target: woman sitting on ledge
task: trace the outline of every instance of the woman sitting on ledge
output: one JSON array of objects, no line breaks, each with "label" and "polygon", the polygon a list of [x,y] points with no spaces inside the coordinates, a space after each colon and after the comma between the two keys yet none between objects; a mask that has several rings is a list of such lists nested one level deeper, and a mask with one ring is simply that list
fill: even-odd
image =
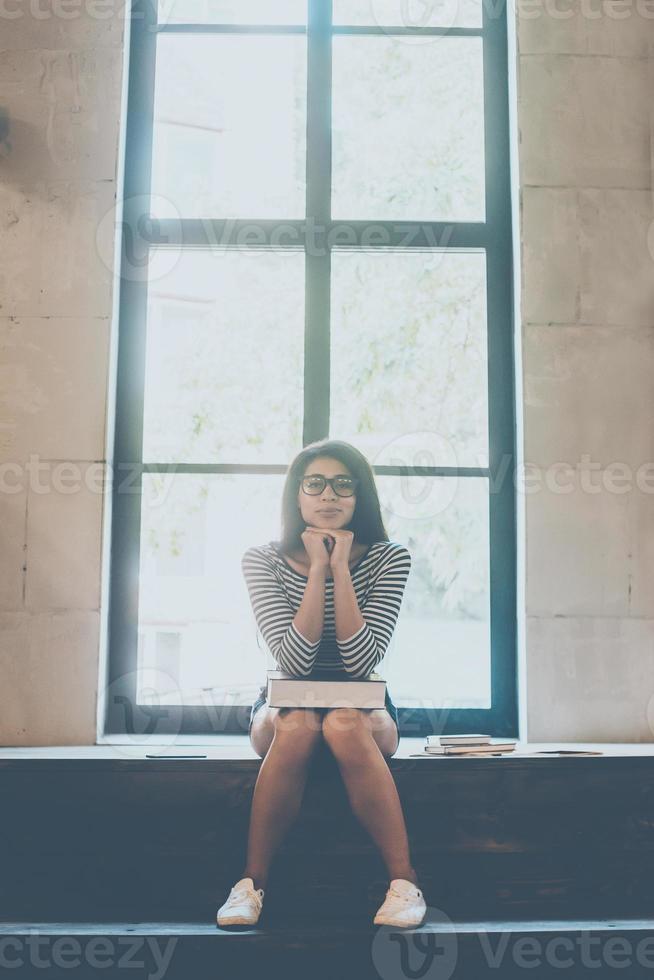
[{"label": "woman sitting on ledge", "polygon": [[[411,564],[411,555],[403,545],[390,541],[384,527],[372,467],[351,443],[323,439],[302,449],[288,469],[282,497],[282,541],[247,548],[241,563],[257,625],[279,668],[298,677],[333,671],[335,677],[366,678],[382,660],[393,634]],[[385,900],[373,919],[374,924],[414,927],[422,922],[427,908],[410,857],[407,832],[398,792],[386,761],[398,750],[399,734],[397,710],[387,691],[385,708],[280,708],[267,705],[264,685],[251,710],[249,730],[252,746],[263,760],[255,786],[250,817],[246,868],[217,914],[217,925],[253,925],[260,916],[268,872],[275,850],[298,815],[311,759],[318,746],[325,746],[336,758],[353,811],[380,849],[390,880]]]}]

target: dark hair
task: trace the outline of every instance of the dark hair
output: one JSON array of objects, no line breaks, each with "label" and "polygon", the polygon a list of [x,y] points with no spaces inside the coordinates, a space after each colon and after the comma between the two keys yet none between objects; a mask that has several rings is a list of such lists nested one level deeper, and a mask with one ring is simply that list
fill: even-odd
[{"label": "dark hair", "polygon": [[382,520],[380,503],[371,466],[361,452],[348,442],[328,438],[308,444],[298,453],[289,466],[282,494],[281,511],[281,540],[272,543],[286,553],[303,547],[301,536],[306,527],[297,502],[297,495],[307,464],[317,457],[327,456],[336,459],[347,466],[350,472],[358,481],[355,508],[347,529],[354,532],[354,541],[367,544],[390,540]]}]

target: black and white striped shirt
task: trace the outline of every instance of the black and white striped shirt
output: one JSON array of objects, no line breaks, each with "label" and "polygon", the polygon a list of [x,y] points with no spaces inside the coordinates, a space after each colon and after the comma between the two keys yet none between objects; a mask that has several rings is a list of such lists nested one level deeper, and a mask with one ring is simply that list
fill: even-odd
[{"label": "black and white striped shirt", "polygon": [[359,630],[342,642],[336,639],[333,591],[333,579],[326,579],[323,630],[321,638],[313,644],[297,630],[292,621],[301,603],[308,579],[289,565],[273,542],[248,548],[242,557],[241,564],[257,625],[269,650],[280,669],[297,676],[308,676],[314,671],[340,673],[355,677],[364,677],[374,670],[384,656],[393,634],[411,564],[411,556],[406,547],[396,542],[380,541],[369,544],[368,551],[349,569],[358,605],[365,622]]}]

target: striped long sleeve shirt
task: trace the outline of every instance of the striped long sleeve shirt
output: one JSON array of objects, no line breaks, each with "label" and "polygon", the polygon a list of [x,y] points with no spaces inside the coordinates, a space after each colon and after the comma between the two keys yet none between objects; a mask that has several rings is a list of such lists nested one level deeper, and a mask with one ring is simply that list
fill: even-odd
[{"label": "striped long sleeve shirt", "polygon": [[309,676],[315,671],[365,678],[382,661],[393,634],[411,564],[410,552],[403,545],[389,540],[371,543],[368,550],[349,571],[364,625],[351,636],[341,641],[336,639],[333,590],[333,578],[326,579],[323,628],[322,637],[313,644],[296,629],[293,620],[302,600],[308,579],[291,567],[273,542],[248,548],[242,557],[241,565],[258,629],[279,668],[296,676]]}]

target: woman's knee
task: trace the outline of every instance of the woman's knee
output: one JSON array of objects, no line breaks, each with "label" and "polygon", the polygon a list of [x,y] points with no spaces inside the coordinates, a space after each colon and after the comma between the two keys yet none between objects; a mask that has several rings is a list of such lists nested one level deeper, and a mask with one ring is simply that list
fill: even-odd
[{"label": "woman's knee", "polygon": [[295,747],[314,748],[323,741],[322,720],[320,714],[313,709],[291,708],[279,708],[273,718],[274,737],[283,744]]},{"label": "woman's knee", "polygon": [[330,710],[323,720],[323,735],[326,743],[334,754],[343,757],[361,758],[364,751],[375,743],[387,762],[398,748],[398,730],[394,721],[385,709],[336,708]]},{"label": "woman's knee", "polygon": [[331,748],[351,744],[361,738],[369,737],[370,732],[370,721],[363,711],[353,708],[342,707],[329,710],[322,720],[322,730],[325,741]]}]

